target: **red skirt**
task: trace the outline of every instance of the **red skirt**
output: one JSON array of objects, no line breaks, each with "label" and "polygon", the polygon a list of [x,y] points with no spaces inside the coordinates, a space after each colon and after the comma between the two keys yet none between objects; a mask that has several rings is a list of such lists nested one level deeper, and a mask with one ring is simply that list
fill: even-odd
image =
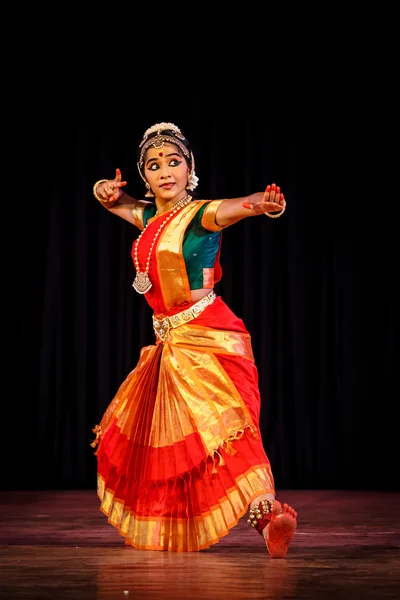
[{"label": "red skirt", "polygon": [[274,493],[274,483],[269,461],[264,450],[259,429],[260,400],[257,370],[254,363],[250,337],[243,324],[219,297],[202,314],[190,322],[170,331],[165,342],[143,348],[137,366],[125,379],[95,430],[97,434],[98,487],[101,509],[129,544],[139,549],[181,551],[198,551],[218,542],[246,512],[251,501],[261,494]]}]

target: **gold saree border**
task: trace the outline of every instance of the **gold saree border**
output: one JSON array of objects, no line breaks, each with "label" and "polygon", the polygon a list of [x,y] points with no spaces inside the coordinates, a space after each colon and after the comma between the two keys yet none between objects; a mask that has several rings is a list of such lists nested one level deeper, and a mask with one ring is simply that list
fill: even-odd
[{"label": "gold saree border", "polygon": [[190,349],[194,346],[202,352],[217,354],[231,354],[240,356],[254,363],[254,358],[251,341],[251,337],[249,333],[244,333],[227,330],[211,329],[206,326],[191,324],[183,324],[177,328],[171,329],[165,341],[169,344],[183,348],[186,347]]},{"label": "gold saree border", "polygon": [[182,250],[183,239],[187,227],[196,214],[207,201],[194,201],[182,209],[166,226],[160,235],[156,250],[158,258],[157,263],[157,269],[163,301],[167,309],[169,309],[186,301],[191,301],[191,297],[190,286]]},{"label": "gold saree border", "polygon": [[269,493],[275,494],[274,480],[269,464],[262,464],[250,468],[247,472],[236,478],[235,483],[219,501],[217,505],[210,506],[209,510],[197,516],[185,519],[168,517],[138,516],[120,500],[114,497],[114,492],[106,488],[103,478],[98,475],[98,495],[101,501],[100,511],[108,517],[108,522],[117,529],[119,534],[125,538],[127,543],[138,549],[182,552],[187,551],[197,551],[208,548],[215,544],[231,530],[247,512],[249,504],[260,495]]}]

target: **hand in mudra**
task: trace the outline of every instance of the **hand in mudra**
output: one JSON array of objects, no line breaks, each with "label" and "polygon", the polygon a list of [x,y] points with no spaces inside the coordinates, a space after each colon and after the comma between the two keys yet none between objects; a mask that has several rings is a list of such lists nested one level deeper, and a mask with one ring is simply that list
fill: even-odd
[{"label": "hand in mudra", "polygon": [[[284,198],[284,194],[280,192],[280,187],[273,183],[272,185],[268,185],[264,193],[260,199],[260,194],[254,194],[254,202],[244,202],[243,206],[248,209],[254,211],[258,214],[268,214],[268,216],[280,216],[286,208],[286,202]],[[272,214],[277,213],[279,214]]]},{"label": "hand in mudra", "polygon": [[120,188],[127,185],[127,181],[122,181],[122,177],[121,172],[117,167],[115,179],[112,179],[101,182],[97,187],[96,192],[103,202],[113,202],[118,200],[122,194],[122,190]]}]

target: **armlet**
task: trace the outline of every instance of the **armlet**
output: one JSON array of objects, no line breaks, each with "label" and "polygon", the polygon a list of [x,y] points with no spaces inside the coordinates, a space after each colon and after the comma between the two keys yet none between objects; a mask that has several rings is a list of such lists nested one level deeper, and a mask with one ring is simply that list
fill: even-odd
[{"label": "armlet", "polygon": [[141,230],[143,230],[144,226],[143,221],[144,211],[147,205],[152,203],[145,201],[139,200],[135,205],[133,209],[131,210],[134,221],[134,225],[140,229]]},{"label": "armlet", "polygon": [[211,200],[206,206],[201,219],[201,225],[207,230],[215,232],[220,231],[226,227],[217,225],[216,220],[216,213],[220,204],[224,200]]}]

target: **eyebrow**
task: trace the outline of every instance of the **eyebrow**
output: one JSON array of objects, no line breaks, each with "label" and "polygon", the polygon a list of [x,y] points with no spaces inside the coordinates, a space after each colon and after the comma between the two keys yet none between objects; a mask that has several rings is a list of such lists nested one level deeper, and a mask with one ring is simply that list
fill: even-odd
[{"label": "eyebrow", "polygon": [[[167,154],[165,155],[166,159],[168,157],[177,156],[180,158],[182,158],[182,156],[177,152],[173,152],[169,154]],[[154,157],[156,158],[149,158],[146,162],[146,167],[149,163],[159,160],[159,157]]]}]

